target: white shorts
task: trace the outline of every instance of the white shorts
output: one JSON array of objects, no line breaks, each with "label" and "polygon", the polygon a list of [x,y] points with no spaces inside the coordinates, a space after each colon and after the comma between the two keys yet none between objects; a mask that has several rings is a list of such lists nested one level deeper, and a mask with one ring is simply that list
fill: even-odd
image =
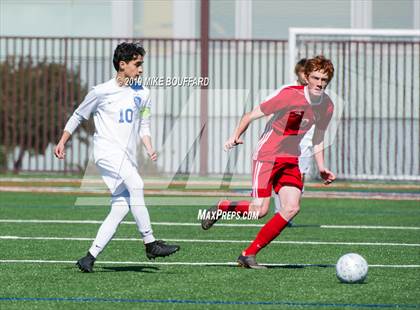
[{"label": "white shorts", "polygon": [[126,190],[126,188],[123,182],[128,176],[134,173],[138,173],[136,166],[128,159],[123,159],[120,163],[114,160],[108,159],[100,159],[95,163],[100,172],[103,180],[109,189],[112,195],[117,195],[121,193]]}]

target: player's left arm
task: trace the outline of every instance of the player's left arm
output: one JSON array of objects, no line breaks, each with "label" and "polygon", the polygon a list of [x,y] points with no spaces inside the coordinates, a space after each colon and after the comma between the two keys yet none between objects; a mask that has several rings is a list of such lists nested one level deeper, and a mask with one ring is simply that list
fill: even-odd
[{"label": "player's left arm", "polygon": [[149,98],[145,106],[141,109],[140,114],[141,121],[140,126],[140,136],[144,145],[146,149],[146,151],[151,160],[156,161],[157,159],[157,153],[154,148],[152,143],[150,127],[151,111],[151,103],[150,98]]},{"label": "player's left arm", "polygon": [[146,136],[142,136],[142,141],[144,146],[145,146],[147,153],[149,156],[151,160],[156,161],[157,159],[157,153],[153,147],[150,135],[144,135]]},{"label": "player's left arm", "polygon": [[324,154],[324,142],[325,132],[331,119],[333,112],[333,107],[332,102],[325,112],[321,117],[321,118],[315,125],[314,135],[313,138],[314,158],[318,168],[321,177],[324,181],[324,184],[328,185],[333,182],[336,178],[335,174],[329,170],[325,167]]},{"label": "player's left arm", "polygon": [[324,141],[325,130],[315,127],[314,135],[313,140],[314,154],[314,158],[318,168],[320,175],[325,182],[323,183],[327,185],[333,182],[336,178],[334,173],[329,170],[325,167],[324,154]]}]

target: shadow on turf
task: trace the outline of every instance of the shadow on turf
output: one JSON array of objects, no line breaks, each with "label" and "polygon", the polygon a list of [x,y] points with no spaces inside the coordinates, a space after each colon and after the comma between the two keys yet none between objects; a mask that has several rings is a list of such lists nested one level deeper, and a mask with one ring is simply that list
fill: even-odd
[{"label": "shadow on turf", "polygon": [[150,266],[115,266],[111,267],[100,267],[101,270],[97,270],[97,271],[102,272],[137,272],[150,273],[154,273],[160,270],[158,267]]},{"label": "shadow on turf", "polygon": [[311,267],[311,268],[313,267],[328,268],[335,267],[335,265],[329,264],[315,264],[305,265],[293,264],[289,264],[291,265],[276,266],[272,266],[268,265],[267,268],[272,269],[278,268],[289,269],[299,269]]},{"label": "shadow on turf", "polygon": [[[268,269],[296,269],[311,268],[315,267],[324,268],[331,268],[336,266],[332,264],[312,264],[308,265],[296,264],[290,264],[288,265],[265,265]],[[238,268],[238,266],[236,265],[231,265],[229,266],[225,266],[227,267],[234,268]],[[261,264],[264,265],[264,263]]]}]

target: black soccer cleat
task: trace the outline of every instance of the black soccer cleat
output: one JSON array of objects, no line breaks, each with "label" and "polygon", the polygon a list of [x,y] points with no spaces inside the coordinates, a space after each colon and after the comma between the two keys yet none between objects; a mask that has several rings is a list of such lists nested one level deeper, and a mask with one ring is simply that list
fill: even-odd
[{"label": "black soccer cleat", "polygon": [[156,240],[156,241],[149,243],[145,244],[146,250],[146,255],[149,260],[151,259],[155,259],[157,257],[165,257],[170,255],[178,251],[181,248],[177,245],[170,245],[166,244],[163,240]]},{"label": "black soccer cleat", "polygon": [[263,265],[258,264],[256,261],[256,257],[255,255],[243,256],[245,255],[240,255],[237,260],[239,268],[240,267],[255,269],[267,269],[267,267]]},{"label": "black soccer cleat", "polygon": [[204,212],[204,216],[201,221],[201,226],[203,230],[207,230],[211,228],[220,218],[221,216],[221,212],[218,212],[218,205],[208,209]]},{"label": "black soccer cleat", "polygon": [[93,266],[96,259],[92,256],[90,252],[88,252],[86,256],[81,258],[77,261],[76,266],[83,272],[89,273],[93,272]]}]

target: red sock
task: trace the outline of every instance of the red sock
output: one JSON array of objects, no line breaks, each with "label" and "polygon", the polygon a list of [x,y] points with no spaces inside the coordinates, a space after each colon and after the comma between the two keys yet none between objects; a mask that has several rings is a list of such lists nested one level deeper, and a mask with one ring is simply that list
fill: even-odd
[{"label": "red sock", "polygon": [[218,205],[218,209],[224,211],[224,212],[229,211],[234,211],[238,213],[238,214],[242,214],[249,211],[250,201],[239,201],[221,200]]},{"label": "red sock", "polygon": [[278,213],[276,213],[261,229],[254,240],[251,244],[242,254],[246,256],[251,255],[255,255],[263,248],[280,234],[282,230],[286,227],[288,222]]}]

